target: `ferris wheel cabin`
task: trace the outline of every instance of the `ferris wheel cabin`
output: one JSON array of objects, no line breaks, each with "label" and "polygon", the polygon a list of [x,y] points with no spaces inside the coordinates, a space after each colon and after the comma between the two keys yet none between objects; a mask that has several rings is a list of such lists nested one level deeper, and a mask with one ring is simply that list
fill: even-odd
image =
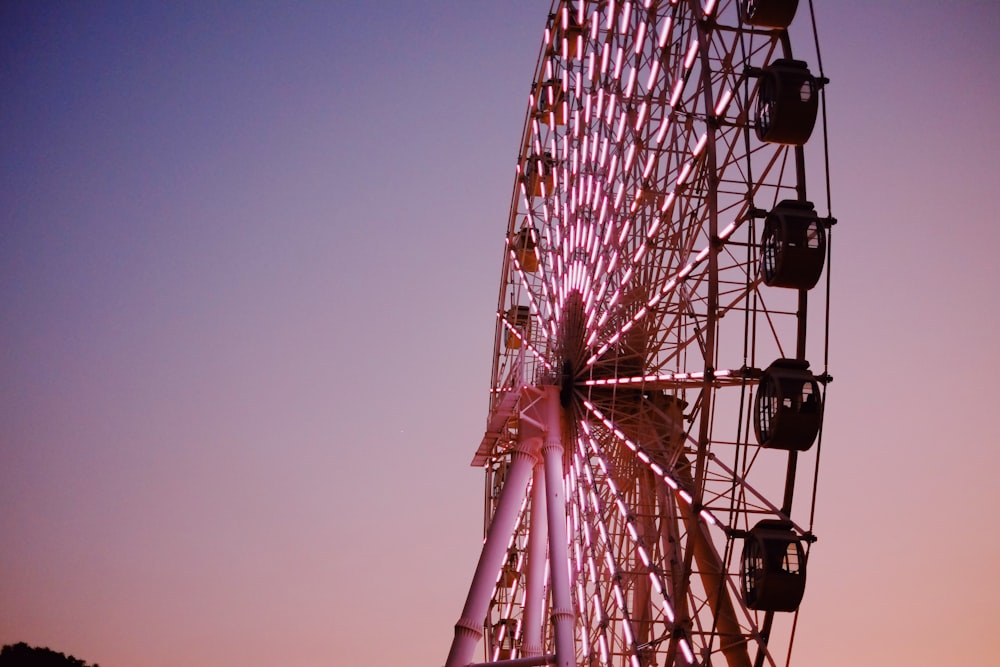
[{"label": "ferris wheel cabin", "polygon": [[789,59],[776,59],[761,70],[757,105],[756,132],[759,139],[764,142],[794,145],[802,145],[810,138],[816,120],[818,109],[817,81],[809,71],[805,62]]},{"label": "ferris wheel cabin", "polygon": [[796,611],[803,597],[806,579],[806,559],[801,539],[795,533],[790,523],[778,520],[762,520],[751,529],[745,540],[742,558],[742,581],[744,597],[749,608],[767,611]]}]

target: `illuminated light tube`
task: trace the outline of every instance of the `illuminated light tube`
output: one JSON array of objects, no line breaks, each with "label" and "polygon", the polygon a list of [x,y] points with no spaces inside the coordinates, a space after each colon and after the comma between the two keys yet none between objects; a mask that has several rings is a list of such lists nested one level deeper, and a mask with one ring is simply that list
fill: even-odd
[{"label": "illuminated light tube", "polygon": [[684,489],[679,489],[678,494],[686,503],[691,504],[693,500],[692,496]]},{"label": "illuminated light tube", "polygon": [[695,57],[696,59],[699,44],[697,40],[693,38],[687,54],[685,58],[683,66],[685,70],[690,70],[694,63]]},{"label": "illuminated light tube", "polygon": [[637,56],[641,53],[646,33],[646,22],[641,20],[640,20],[636,36],[635,52]]},{"label": "illuminated light tube", "polygon": [[717,525],[717,522],[713,515],[703,508],[699,513],[703,518],[706,522],[712,525]]},{"label": "illuminated light tube", "polygon": [[670,124],[670,116],[664,116],[663,120],[655,138],[657,144],[662,143],[664,139]]},{"label": "illuminated light tube", "polygon": [[[624,633],[624,637],[626,641],[626,645],[630,647],[634,644],[634,640],[633,635],[631,629],[631,625],[627,620],[623,623],[622,628]],[[624,598],[620,606],[624,612]],[[634,665],[634,667],[639,667],[639,665]]]},{"label": "illuminated light tube", "polygon": [[650,74],[647,81],[646,87],[647,91],[652,91],[654,87],[659,71],[660,63],[659,65],[659,60],[655,60],[650,70]]},{"label": "illuminated light tube", "polygon": [[646,567],[649,568],[651,564],[649,557],[645,549],[640,545],[637,550],[639,554],[641,559]]},{"label": "illuminated light tube", "polygon": [[619,246],[623,244],[629,230],[629,226],[627,221],[623,221],[622,228],[617,241]]},{"label": "illuminated light tube", "polygon": [[689,664],[694,662],[694,655],[690,646],[686,638],[681,638],[679,641],[680,646],[685,658]]},{"label": "illuminated light tube", "polygon": [[678,274],[677,278],[680,280],[684,280],[693,270],[695,265],[692,263],[687,264]]},{"label": "illuminated light tube", "polygon": [[631,67],[629,77],[624,94],[624,98],[631,98],[634,88],[635,81],[636,75],[636,69],[633,67]]},{"label": "illuminated light tube", "polygon": [[626,152],[625,170],[628,171],[630,170],[635,156],[635,143],[630,143],[627,153]]},{"label": "illuminated light tube", "polygon": [[604,46],[602,50],[601,63],[601,67],[600,72],[602,76],[606,75],[608,69],[610,56],[610,46],[609,42],[605,42]]},{"label": "illuminated light tube", "polygon": [[683,167],[677,179],[676,184],[678,186],[682,186],[686,181],[692,170],[692,164],[688,161]]},{"label": "illuminated light tube", "polygon": [[646,115],[648,111],[648,103],[644,100],[640,106],[637,116],[637,120],[634,129],[638,132],[644,124],[646,119]]},{"label": "illuminated light tube", "polygon": [[665,45],[671,31],[672,25],[672,19],[668,16],[661,27],[661,30],[659,35],[657,45],[661,50]]},{"label": "illuminated light tube", "polygon": [[621,23],[621,32],[626,32],[629,26],[631,18],[632,4],[631,0],[627,0],[623,7],[623,11]]},{"label": "illuminated light tube", "polygon": [[674,87],[669,103],[670,107],[675,107],[680,99],[681,94],[684,86],[684,79],[678,79]]},{"label": "illuminated light tube", "polygon": [[655,157],[655,153],[651,152],[650,153],[643,171],[643,179],[648,179],[649,176],[654,166]]},{"label": "illuminated light tube", "polygon": [[708,136],[706,131],[700,138],[692,154],[694,157],[698,157],[704,149],[707,144]]},{"label": "illuminated light tube", "polygon": [[665,473],[664,472],[663,468],[653,461],[650,465],[650,469],[657,475],[663,477]]},{"label": "illuminated light tube", "polygon": [[627,115],[623,107],[621,114],[619,118],[618,126],[616,132],[616,142],[619,143],[621,142],[624,135],[624,131],[627,124]]},{"label": "illuminated light tube", "polygon": [[715,8],[716,4],[716,0],[707,0],[704,9],[704,16],[708,16],[712,14]]},{"label": "illuminated light tube", "polygon": [[615,67],[613,73],[613,78],[616,80],[620,80],[621,70],[622,68],[624,51],[623,47],[619,46],[616,57]]},{"label": "illuminated light tube", "polygon": [[719,239],[723,240],[727,239],[739,227],[738,222],[734,221],[727,226],[719,235]]},{"label": "illuminated light tube", "polygon": [[661,595],[664,595],[664,598],[662,602],[662,606],[665,614],[667,618],[670,623],[674,623],[676,618],[672,607],[666,598],[665,594],[661,592]]},{"label": "illuminated light tube", "polygon": [[707,246],[701,250],[698,254],[695,259],[695,264],[699,263],[705,259],[708,255],[711,247]]},{"label": "illuminated light tube", "polygon": [[732,97],[732,90],[728,89],[720,98],[714,110],[714,114],[717,116],[721,116],[725,111]]}]

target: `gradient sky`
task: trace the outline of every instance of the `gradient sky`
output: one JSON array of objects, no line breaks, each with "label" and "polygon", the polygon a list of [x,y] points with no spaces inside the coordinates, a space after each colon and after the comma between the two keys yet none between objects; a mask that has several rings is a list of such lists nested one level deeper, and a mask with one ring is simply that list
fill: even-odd
[{"label": "gradient sky", "polygon": [[[443,664],[478,554],[482,527],[482,476],[468,465],[485,425],[500,260],[521,125],[549,2],[101,2],[5,1],[0,12],[0,644],[27,641],[108,666]],[[1000,622],[1000,538],[996,404],[1000,213],[1000,5],[994,2],[817,0],[830,120],[834,215],[832,351],[815,544],[797,638],[796,665],[987,664],[997,658],[992,639]]]}]

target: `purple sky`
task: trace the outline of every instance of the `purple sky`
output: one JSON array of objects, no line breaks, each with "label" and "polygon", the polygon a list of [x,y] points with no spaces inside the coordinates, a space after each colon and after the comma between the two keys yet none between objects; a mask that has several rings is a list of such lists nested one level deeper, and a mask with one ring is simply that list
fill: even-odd
[{"label": "purple sky", "polygon": [[[484,430],[501,251],[523,116],[548,2],[243,3],[24,2],[0,3],[0,585],[0,644],[24,641],[75,655],[103,666],[442,664],[478,556],[482,516],[482,473],[467,466]],[[796,649],[797,665],[985,664],[996,658],[991,639],[1000,620],[1000,541],[994,377],[998,377],[1000,156],[999,5],[992,2],[816,1],[829,96],[834,213],[832,354],[817,524]]]}]

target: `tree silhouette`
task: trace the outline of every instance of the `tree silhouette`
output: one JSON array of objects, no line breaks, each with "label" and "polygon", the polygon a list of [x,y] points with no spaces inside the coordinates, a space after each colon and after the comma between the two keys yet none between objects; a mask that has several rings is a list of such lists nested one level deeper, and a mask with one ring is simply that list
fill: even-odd
[{"label": "tree silhouette", "polygon": [[96,664],[90,665],[81,660],[47,648],[32,647],[23,642],[11,645],[5,645],[0,652],[0,667],[100,667]]}]

